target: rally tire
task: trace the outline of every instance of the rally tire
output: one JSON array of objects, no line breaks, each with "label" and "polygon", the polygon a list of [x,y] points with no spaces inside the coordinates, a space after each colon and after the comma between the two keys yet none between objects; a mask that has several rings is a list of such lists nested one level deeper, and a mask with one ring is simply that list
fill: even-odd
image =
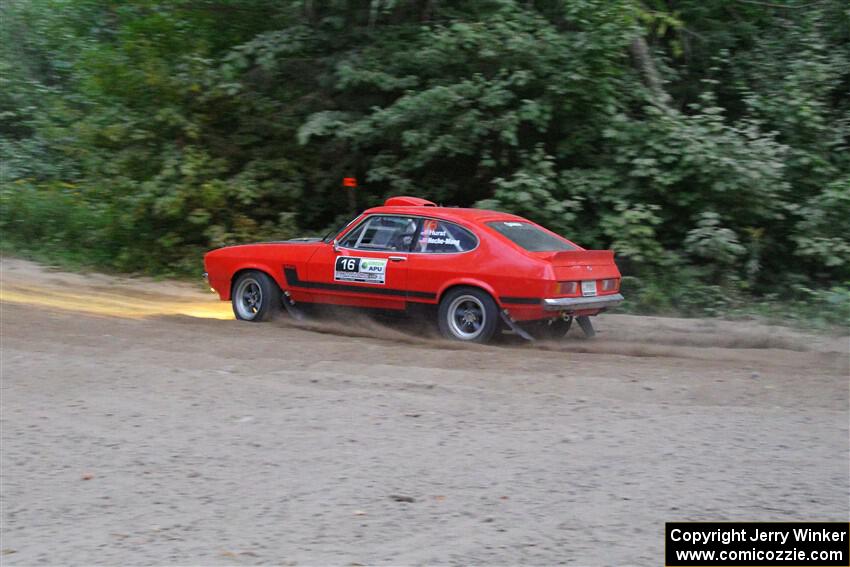
[{"label": "rally tire", "polygon": [[488,343],[499,328],[499,312],[497,304],[490,295],[483,290],[471,287],[461,287],[450,290],[441,300],[438,311],[438,324],[441,334],[447,338],[465,342]]},{"label": "rally tire", "polygon": [[254,322],[268,321],[279,315],[282,305],[280,288],[272,278],[263,272],[251,270],[243,273],[234,281],[232,289],[231,300],[234,314],[238,320]]}]

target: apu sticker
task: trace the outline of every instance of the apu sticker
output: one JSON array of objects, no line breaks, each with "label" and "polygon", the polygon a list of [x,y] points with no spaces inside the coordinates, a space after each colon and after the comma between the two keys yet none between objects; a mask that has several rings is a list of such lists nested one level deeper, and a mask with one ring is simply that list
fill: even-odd
[{"label": "apu sticker", "polygon": [[375,258],[365,258],[342,256],[336,259],[334,275],[334,280],[339,281],[354,282],[376,284],[384,284],[386,271],[387,259]]}]

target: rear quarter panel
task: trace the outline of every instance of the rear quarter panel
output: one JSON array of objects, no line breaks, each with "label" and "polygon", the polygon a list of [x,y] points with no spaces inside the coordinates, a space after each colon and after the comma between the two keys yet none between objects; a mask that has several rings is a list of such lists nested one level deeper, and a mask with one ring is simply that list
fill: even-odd
[{"label": "rear quarter panel", "polygon": [[507,304],[505,299],[543,297],[550,277],[550,270],[546,263],[525,254],[508,246],[493,235],[488,233],[479,226],[457,222],[475,233],[479,241],[478,247],[470,252],[445,254],[409,254],[409,291],[436,293],[434,302],[438,302],[442,295],[451,288],[460,285],[477,286],[489,292],[500,305]]}]

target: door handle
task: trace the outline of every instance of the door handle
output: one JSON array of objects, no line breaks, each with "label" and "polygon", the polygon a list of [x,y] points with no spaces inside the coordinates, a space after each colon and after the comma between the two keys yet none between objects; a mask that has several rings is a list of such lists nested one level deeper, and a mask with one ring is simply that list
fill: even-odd
[{"label": "door handle", "polygon": [[389,256],[388,259],[393,262],[397,262],[406,261],[407,258],[402,256]]}]

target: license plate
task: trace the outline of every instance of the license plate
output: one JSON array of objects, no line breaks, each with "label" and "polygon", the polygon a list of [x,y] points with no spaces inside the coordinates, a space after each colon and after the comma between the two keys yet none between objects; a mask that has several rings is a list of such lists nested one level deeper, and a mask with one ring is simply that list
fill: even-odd
[{"label": "license plate", "polygon": [[582,296],[597,296],[597,287],[595,279],[590,281],[582,281],[581,286]]}]

